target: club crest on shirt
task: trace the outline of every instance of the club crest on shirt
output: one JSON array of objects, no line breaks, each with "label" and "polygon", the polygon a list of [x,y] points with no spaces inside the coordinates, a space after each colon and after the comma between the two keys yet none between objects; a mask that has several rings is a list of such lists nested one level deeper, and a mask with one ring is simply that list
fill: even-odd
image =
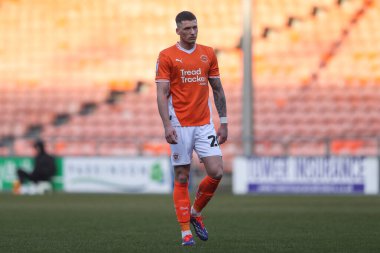
[{"label": "club crest on shirt", "polygon": [[208,61],[208,57],[205,55],[201,55],[200,58],[202,62],[207,62]]},{"label": "club crest on shirt", "polygon": [[173,153],[172,157],[173,156],[174,161],[178,161],[180,157],[181,156],[177,153]]}]

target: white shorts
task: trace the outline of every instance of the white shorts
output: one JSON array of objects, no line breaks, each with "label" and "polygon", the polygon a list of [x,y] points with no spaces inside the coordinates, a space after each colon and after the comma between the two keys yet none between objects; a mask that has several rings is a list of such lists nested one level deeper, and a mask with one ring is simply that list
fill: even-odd
[{"label": "white shorts", "polygon": [[173,166],[182,165],[186,165],[191,163],[193,150],[195,151],[200,159],[204,157],[215,156],[222,156],[221,150],[218,143],[215,129],[213,124],[207,124],[207,125],[191,127],[174,127],[176,131],[177,135],[177,144],[171,144],[171,161]]}]

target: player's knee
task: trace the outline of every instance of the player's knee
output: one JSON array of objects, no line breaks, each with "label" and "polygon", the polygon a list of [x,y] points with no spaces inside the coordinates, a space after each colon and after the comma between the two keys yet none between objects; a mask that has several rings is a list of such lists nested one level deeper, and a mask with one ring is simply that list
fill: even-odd
[{"label": "player's knee", "polygon": [[185,167],[186,168],[180,167],[176,167],[175,170],[175,181],[179,182],[180,183],[187,183],[189,178],[189,168]]},{"label": "player's knee", "polygon": [[223,175],[223,166],[221,165],[217,165],[219,166],[215,166],[212,170],[209,170],[211,171],[207,174],[211,177],[218,180],[222,179]]},{"label": "player's knee", "polygon": [[176,171],[175,176],[175,180],[180,183],[187,183],[189,178],[189,174],[185,171]]},{"label": "player's knee", "polygon": [[188,181],[188,176],[184,174],[181,174],[176,177],[176,181],[182,184],[187,183]]},{"label": "player's knee", "polygon": [[223,170],[220,170],[216,172],[214,176],[211,177],[218,180],[221,180],[223,176]]}]

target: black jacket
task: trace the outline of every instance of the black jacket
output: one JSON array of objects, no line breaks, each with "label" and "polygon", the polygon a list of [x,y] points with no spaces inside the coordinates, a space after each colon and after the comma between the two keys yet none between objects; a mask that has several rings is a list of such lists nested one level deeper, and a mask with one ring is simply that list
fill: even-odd
[{"label": "black jacket", "polygon": [[48,178],[53,176],[55,174],[56,170],[55,162],[54,157],[44,152],[41,152],[35,157],[33,174],[37,175],[44,178]]}]

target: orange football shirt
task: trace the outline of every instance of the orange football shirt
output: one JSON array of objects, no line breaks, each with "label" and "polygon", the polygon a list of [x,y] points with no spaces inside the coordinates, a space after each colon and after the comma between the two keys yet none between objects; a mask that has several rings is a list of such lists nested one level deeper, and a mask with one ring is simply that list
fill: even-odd
[{"label": "orange football shirt", "polygon": [[217,59],[213,49],[209,47],[198,44],[191,50],[187,50],[180,47],[179,43],[160,52],[156,68],[156,83],[167,81],[170,83],[169,105],[169,112],[171,121],[173,126],[199,126],[211,123],[211,105],[209,101],[209,91],[208,78],[219,78],[219,69]]}]

